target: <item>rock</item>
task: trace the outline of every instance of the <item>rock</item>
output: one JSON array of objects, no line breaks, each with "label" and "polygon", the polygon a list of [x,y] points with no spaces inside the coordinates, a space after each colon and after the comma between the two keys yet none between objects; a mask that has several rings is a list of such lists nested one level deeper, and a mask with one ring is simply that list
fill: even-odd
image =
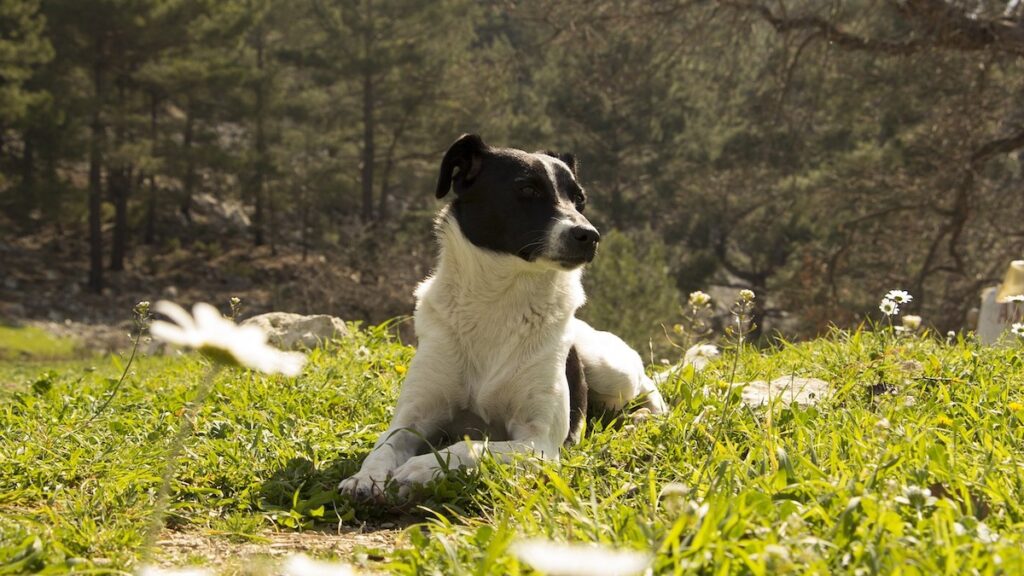
[{"label": "rock", "polygon": [[982,344],[1008,344],[1016,340],[1010,332],[1013,324],[1019,322],[1024,322],[1024,303],[1018,302],[999,302],[997,297],[1000,287],[994,286],[983,290],[981,297],[981,303],[976,335]]},{"label": "rock", "polygon": [[327,315],[312,315],[306,316],[298,314],[282,312],[271,312],[247,319],[241,324],[258,326],[266,332],[270,343],[282,349],[315,348],[327,340],[347,336],[349,331],[341,319]]},{"label": "rock", "polygon": [[758,380],[737,384],[736,387],[742,387],[742,401],[752,407],[765,405],[776,401],[784,405],[788,405],[794,402],[801,405],[809,405],[816,404],[831,394],[831,388],[828,382],[815,378],[803,378],[791,375],[777,378],[769,382]]}]

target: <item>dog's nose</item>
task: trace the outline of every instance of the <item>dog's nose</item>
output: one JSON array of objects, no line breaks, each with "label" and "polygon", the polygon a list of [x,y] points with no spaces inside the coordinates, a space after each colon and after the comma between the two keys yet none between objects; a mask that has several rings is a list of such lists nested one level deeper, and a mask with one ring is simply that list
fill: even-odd
[{"label": "dog's nose", "polygon": [[574,226],[571,230],[572,237],[581,244],[588,245],[592,245],[597,244],[600,240],[600,234],[596,229],[590,226]]}]

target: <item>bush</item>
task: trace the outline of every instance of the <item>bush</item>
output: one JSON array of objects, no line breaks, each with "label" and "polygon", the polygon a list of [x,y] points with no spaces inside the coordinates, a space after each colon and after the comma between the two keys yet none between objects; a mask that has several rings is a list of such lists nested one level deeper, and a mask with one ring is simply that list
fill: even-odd
[{"label": "bush", "polygon": [[629,232],[613,231],[603,236],[598,255],[585,273],[584,282],[589,301],[578,315],[597,329],[611,331],[622,338],[646,357],[651,343],[657,351],[669,348],[661,326],[679,316],[679,294],[673,283],[667,261],[667,248],[659,236],[650,229]]}]

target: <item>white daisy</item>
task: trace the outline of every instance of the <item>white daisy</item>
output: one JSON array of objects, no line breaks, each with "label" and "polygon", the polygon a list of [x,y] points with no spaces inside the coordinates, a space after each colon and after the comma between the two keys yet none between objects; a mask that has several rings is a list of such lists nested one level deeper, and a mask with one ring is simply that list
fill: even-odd
[{"label": "white daisy", "polygon": [[689,348],[684,355],[684,365],[692,365],[696,371],[701,371],[715,358],[719,356],[719,349],[714,344],[698,344]]},{"label": "white daisy", "polygon": [[891,290],[886,294],[885,299],[890,300],[898,304],[903,304],[911,302],[913,298],[908,292],[901,290]]},{"label": "white daisy", "polygon": [[915,331],[919,329],[921,325],[922,320],[920,316],[914,315],[904,315],[902,318],[902,323],[904,328],[911,331]]},{"label": "white daisy", "polygon": [[315,560],[303,554],[294,554],[287,558],[282,567],[281,575],[286,576],[355,576],[356,572],[352,567],[344,563]]},{"label": "white daisy", "polygon": [[623,576],[641,573],[647,568],[652,559],[651,554],[629,550],[615,550],[595,545],[557,543],[541,539],[516,541],[510,548],[511,553],[540,572],[553,576]]},{"label": "white daisy", "polygon": [[1011,332],[1016,336],[1024,338],[1024,323],[1014,323],[1011,327]]},{"label": "white daisy", "polygon": [[893,316],[899,312],[898,306],[896,302],[888,298],[881,300],[879,308],[886,316]]},{"label": "white daisy", "polygon": [[145,565],[139,568],[137,572],[138,576],[213,576],[213,571],[209,569],[195,566],[176,568],[164,568],[156,566]]},{"label": "white daisy", "polygon": [[279,373],[288,376],[298,376],[306,360],[305,355],[295,352],[282,352],[267,344],[267,335],[257,326],[239,326],[222,316],[213,305],[199,303],[193,306],[193,316],[176,304],[166,301],[159,301],[154,309],[174,322],[155,321],[150,329],[151,335],[158,340],[174,345],[195,349],[212,360],[225,364],[245,367],[269,374]]},{"label": "white daisy", "polygon": [[1024,294],[1020,294],[1022,295],[1016,295],[1007,297],[1002,301],[1007,303],[1024,302]]}]

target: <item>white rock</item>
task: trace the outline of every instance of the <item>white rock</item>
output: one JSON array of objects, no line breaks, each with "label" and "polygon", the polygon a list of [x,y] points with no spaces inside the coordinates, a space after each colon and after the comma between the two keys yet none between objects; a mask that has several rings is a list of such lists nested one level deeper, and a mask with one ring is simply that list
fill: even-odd
[{"label": "white rock", "polygon": [[341,319],[327,315],[305,315],[283,312],[272,312],[252,317],[241,323],[245,325],[255,325],[266,331],[270,343],[279,348],[284,349],[315,348],[330,339],[348,336],[348,329]]},{"label": "white rock", "polygon": [[776,402],[786,405],[793,403],[804,405],[816,404],[831,394],[831,388],[828,382],[815,378],[803,378],[790,375],[774,379],[769,382],[758,380],[737,384],[736,387],[742,387],[742,401],[748,405],[754,407]]}]

